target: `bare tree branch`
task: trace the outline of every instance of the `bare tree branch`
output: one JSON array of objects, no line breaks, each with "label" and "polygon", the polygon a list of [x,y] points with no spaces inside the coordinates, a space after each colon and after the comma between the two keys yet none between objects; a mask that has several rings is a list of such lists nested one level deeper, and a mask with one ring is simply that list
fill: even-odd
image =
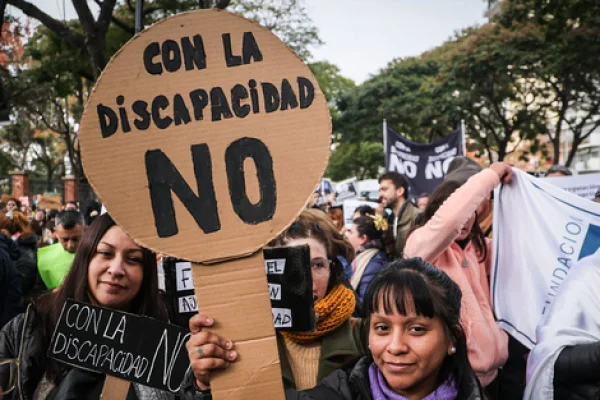
[{"label": "bare tree branch", "polygon": [[[113,14],[111,17],[111,22],[112,22],[117,26],[126,32],[132,35],[132,36],[135,35],[135,30],[133,26],[128,25],[114,16]],[[97,5],[101,7],[102,7],[104,3],[102,1],[98,0],[94,0]]]},{"label": "bare tree branch", "polygon": [[101,7],[100,13],[97,20],[95,25],[97,30],[99,31],[101,37],[104,38],[110,24],[111,19],[116,4],[116,0],[105,0]]},{"label": "bare tree branch", "polygon": [[217,4],[215,6],[216,9],[224,9],[229,5],[231,0],[218,0]]}]

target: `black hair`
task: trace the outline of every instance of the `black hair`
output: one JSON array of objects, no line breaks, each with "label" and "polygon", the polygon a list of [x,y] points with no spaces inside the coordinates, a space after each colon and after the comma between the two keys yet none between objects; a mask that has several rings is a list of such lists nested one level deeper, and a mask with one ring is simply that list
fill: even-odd
[{"label": "black hair", "polygon": [[59,211],[55,209],[50,209],[46,214],[46,222],[50,221],[55,219],[59,212]]},{"label": "black hair", "polygon": [[383,241],[385,232],[376,228],[375,223],[375,219],[369,216],[361,216],[353,220],[353,224],[355,224],[359,235],[360,236],[366,235],[368,241],[374,241],[376,247],[380,250],[384,248]]},{"label": "black hair", "polygon": [[417,198],[417,199],[422,198],[429,198],[430,196],[430,194],[425,192],[420,194],[419,195]]},{"label": "black hair", "polygon": [[102,206],[99,202],[94,200],[91,200],[85,204],[83,208],[83,213],[85,220],[86,225],[90,225],[94,220],[96,218],[100,215]]},{"label": "black hair", "polygon": [[363,304],[369,325],[371,316],[375,312],[390,315],[396,312],[404,316],[413,312],[417,315],[428,318],[438,317],[442,322],[447,336],[457,350],[454,354],[446,356],[443,362],[438,380],[441,384],[451,375],[455,380],[459,393],[465,393],[470,389],[474,373],[469,363],[465,333],[460,323],[460,317],[462,293],[458,285],[444,272],[420,258],[398,259],[390,263],[376,275],[368,287]]},{"label": "black hair", "polygon": [[545,176],[548,176],[549,174],[556,173],[560,173],[566,176],[571,176],[572,174],[571,170],[565,166],[558,164],[554,164],[556,165],[553,165],[546,171]]},{"label": "black hair", "polygon": [[405,176],[397,172],[387,172],[379,177],[378,182],[380,183],[384,180],[390,180],[397,189],[401,187],[404,188],[404,192],[403,196],[406,200],[408,198],[409,188],[408,180],[405,177]]},{"label": "black hair", "polygon": [[85,223],[83,215],[78,211],[71,210],[67,211],[65,210],[58,213],[55,218],[55,226],[62,225],[65,230],[73,229],[76,225],[80,225],[84,226]]},{"label": "black hair", "polygon": [[372,207],[368,205],[363,205],[359,206],[355,209],[354,214],[358,213],[361,217],[363,217],[369,215],[375,215],[375,209]]}]

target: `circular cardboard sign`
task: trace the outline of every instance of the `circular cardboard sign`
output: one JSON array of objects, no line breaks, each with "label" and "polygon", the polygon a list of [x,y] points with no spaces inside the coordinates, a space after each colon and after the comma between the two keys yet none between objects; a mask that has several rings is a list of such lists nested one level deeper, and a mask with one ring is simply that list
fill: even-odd
[{"label": "circular cardboard sign", "polygon": [[143,246],[177,257],[198,262],[207,262],[240,257],[255,252],[288,226],[300,212],[322,176],[328,160],[331,126],[327,103],[310,69],[283,43],[269,31],[255,23],[225,11],[201,10],[173,16],[154,25],[132,39],[113,57],[94,88],[81,121],[79,133],[84,169],[90,182],[116,222]]}]

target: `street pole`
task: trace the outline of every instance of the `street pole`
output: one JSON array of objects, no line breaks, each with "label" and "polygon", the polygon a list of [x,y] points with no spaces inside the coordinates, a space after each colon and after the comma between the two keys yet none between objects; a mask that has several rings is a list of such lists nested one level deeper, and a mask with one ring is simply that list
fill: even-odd
[{"label": "street pole", "polygon": [[135,32],[136,34],[140,32],[143,28],[143,0],[137,0],[136,2],[135,17]]}]

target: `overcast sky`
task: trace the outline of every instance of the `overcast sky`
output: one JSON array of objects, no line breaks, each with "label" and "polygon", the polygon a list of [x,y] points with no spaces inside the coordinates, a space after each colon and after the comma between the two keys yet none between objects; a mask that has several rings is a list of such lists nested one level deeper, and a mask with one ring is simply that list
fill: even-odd
[{"label": "overcast sky", "polygon": [[[313,51],[316,60],[326,60],[338,65],[343,75],[359,83],[365,80],[395,58],[418,55],[442,43],[460,29],[485,22],[484,14],[487,2],[482,0],[304,0],[309,15],[317,27],[325,45]],[[34,4],[54,17],[71,19],[76,17],[71,0],[32,0]]]}]

